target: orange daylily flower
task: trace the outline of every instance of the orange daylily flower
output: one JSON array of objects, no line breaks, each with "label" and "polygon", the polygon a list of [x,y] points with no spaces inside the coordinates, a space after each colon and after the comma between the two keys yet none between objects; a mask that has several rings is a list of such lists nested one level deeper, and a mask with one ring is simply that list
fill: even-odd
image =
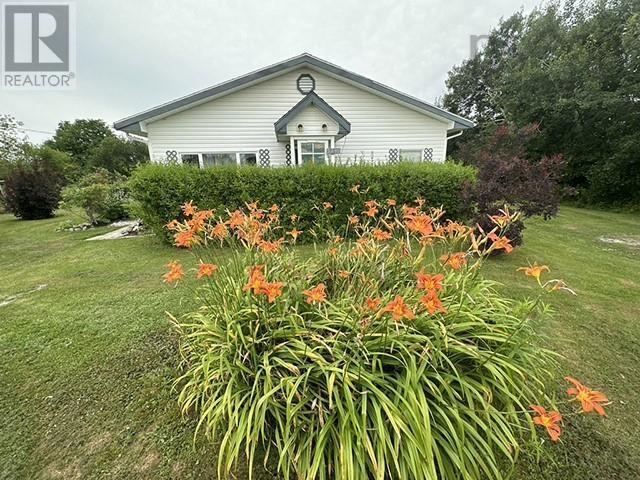
[{"label": "orange daylily flower", "polygon": [[166,265],[170,270],[165,274],[163,276],[164,281],[169,284],[176,283],[185,276],[183,269],[180,263],[176,261],[172,261]]},{"label": "orange daylily flower", "polygon": [[417,288],[421,290],[430,291],[434,291],[436,292],[442,289],[442,283],[444,279],[444,275],[440,274],[433,275],[424,273],[425,272],[421,271],[416,273],[417,281]]},{"label": "orange daylily flower", "polygon": [[265,265],[256,265],[251,269],[248,283],[243,287],[243,291],[253,291],[254,294],[259,294],[262,289],[266,283],[264,272]]},{"label": "orange daylily flower", "polygon": [[219,239],[223,239],[227,237],[229,233],[227,226],[224,223],[220,222],[221,223],[217,223],[211,231],[211,235],[215,238]]},{"label": "orange daylily flower", "polygon": [[380,204],[375,200],[369,200],[363,203],[369,209],[376,208],[380,206]]},{"label": "orange daylily flower", "polygon": [[174,244],[180,247],[189,248],[198,243],[199,239],[196,234],[193,230],[184,230],[186,231],[179,232],[174,235]]},{"label": "orange daylily flower", "polygon": [[229,226],[233,229],[234,229],[244,224],[246,220],[246,215],[240,210],[236,210],[230,214],[229,222]]},{"label": "orange daylily flower", "polygon": [[204,229],[205,223],[205,219],[201,218],[195,214],[191,219],[187,221],[187,224],[191,230],[195,233],[200,233]]},{"label": "orange daylily flower", "polygon": [[335,257],[337,255],[338,251],[338,249],[334,247],[330,248],[327,251],[330,256]]},{"label": "orange daylily flower", "polygon": [[414,313],[405,302],[403,298],[398,295],[395,299],[390,302],[384,307],[383,312],[387,313],[391,313],[394,321],[399,321],[404,318],[408,319],[412,319],[415,317]]},{"label": "orange daylily flower", "polygon": [[349,224],[353,225],[357,225],[359,222],[359,217],[355,215],[349,215],[348,218]]},{"label": "orange daylily flower", "polygon": [[440,259],[443,264],[450,267],[455,270],[457,270],[468,263],[465,252],[458,252],[453,254],[445,255],[441,256]]},{"label": "orange daylily flower", "polygon": [[253,267],[250,273],[250,277],[248,283],[243,287],[243,291],[252,291],[253,294],[258,295],[267,295],[269,303],[273,303],[278,297],[282,295],[282,289],[285,283],[279,282],[267,282],[264,275],[264,265],[258,265]]},{"label": "orange daylily flower", "polygon": [[594,411],[603,416],[607,416],[603,408],[603,404],[607,404],[609,401],[607,397],[601,392],[592,390],[583,385],[577,380],[568,376],[564,378],[575,386],[567,390],[567,394],[574,396],[576,400],[581,402],[582,412],[587,413]]},{"label": "orange daylily flower", "polygon": [[197,279],[201,279],[203,277],[211,277],[213,274],[218,268],[218,266],[214,264],[206,263],[200,263],[198,269],[197,275]]},{"label": "orange daylily flower", "polygon": [[288,232],[287,232],[293,239],[294,241],[297,240],[298,236],[302,234],[304,232],[300,230],[298,230],[295,228]]},{"label": "orange daylily flower", "polygon": [[322,205],[325,210],[328,210],[333,208],[333,205],[329,202],[324,202]]},{"label": "orange daylily flower", "polygon": [[351,274],[351,272],[345,270],[341,270],[337,272],[339,277],[345,279],[343,278],[348,278]]},{"label": "orange daylily flower", "polygon": [[390,198],[386,200],[387,206],[392,207],[397,205],[397,203],[395,199]]},{"label": "orange daylily flower", "polygon": [[445,314],[447,313],[447,309],[443,305],[440,299],[439,299],[437,291],[431,289],[427,294],[421,297],[420,301],[431,316],[438,312]]},{"label": "orange daylily flower", "polygon": [[427,236],[433,233],[433,223],[432,218],[425,214],[419,214],[409,217],[405,223],[408,230],[412,232],[421,234],[423,236]]},{"label": "orange daylily flower", "polygon": [[262,252],[267,253],[276,253],[281,250],[283,240],[282,238],[276,241],[267,241],[263,240],[258,243],[258,247]]},{"label": "orange daylily flower", "polygon": [[181,207],[182,210],[184,215],[188,217],[193,215],[197,211],[197,207],[192,204],[192,201],[187,202],[189,203],[184,203]]},{"label": "orange daylily flower", "polygon": [[269,209],[271,213],[277,213],[280,209],[280,208],[277,204],[273,204]]},{"label": "orange daylily flower", "polygon": [[256,201],[246,204],[247,208],[252,212],[256,212],[254,211],[258,210],[258,202],[254,202]]},{"label": "orange daylily flower", "polygon": [[368,297],[366,300],[366,304],[369,310],[376,311],[378,310],[381,304],[381,299],[379,298],[374,298]]},{"label": "orange daylily flower", "polygon": [[266,295],[269,303],[273,303],[276,299],[282,295],[282,289],[285,283],[281,282],[269,282],[264,284],[262,289],[261,289],[260,293]]},{"label": "orange daylily flower", "polygon": [[561,435],[561,428],[558,422],[561,422],[562,418],[561,414],[556,411],[547,412],[545,408],[537,405],[534,405],[530,407],[537,415],[533,417],[533,422],[537,425],[545,427],[552,441],[557,442]]},{"label": "orange daylily flower", "polygon": [[392,234],[383,230],[382,230],[378,228],[374,229],[372,234],[375,240],[380,241],[384,241],[389,240],[392,238]]},{"label": "orange daylily flower", "polygon": [[550,268],[545,265],[538,265],[537,262],[527,267],[521,267],[516,270],[519,271],[523,271],[526,276],[530,276],[535,278],[539,284],[540,282],[540,277],[543,272],[550,272]]},{"label": "orange daylily flower", "polygon": [[302,292],[306,297],[305,301],[310,304],[319,303],[323,302],[326,298],[326,288],[324,283],[320,283],[315,287],[311,289]]},{"label": "orange daylily flower", "polygon": [[372,207],[362,213],[371,218],[375,217],[377,215],[378,211],[379,210],[375,207]]},{"label": "orange daylily flower", "polygon": [[513,247],[510,242],[510,239],[504,236],[500,237],[494,233],[489,233],[488,237],[492,242],[492,249],[498,250],[503,249],[508,254],[513,251]]},{"label": "orange daylily flower", "polygon": [[405,204],[402,206],[402,210],[403,214],[406,218],[410,218],[419,214],[420,213],[418,208],[410,206],[409,206]]}]

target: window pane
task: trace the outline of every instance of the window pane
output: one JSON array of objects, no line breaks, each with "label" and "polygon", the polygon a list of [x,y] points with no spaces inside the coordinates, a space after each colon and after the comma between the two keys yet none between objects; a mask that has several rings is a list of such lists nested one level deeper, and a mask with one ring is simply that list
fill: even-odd
[{"label": "window pane", "polygon": [[181,158],[183,164],[192,166],[199,167],[199,161],[198,154],[183,154],[182,153]]},{"label": "window pane", "polygon": [[317,153],[324,152],[325,147],[325,143],[314,143],[313,145],[314,149],[314,153]]},{"label": "window pane", "polygon": [[237,165],[236,156],[234,153],[227,153],[225,154],[216,154],[216,159],[217,165]]},{"label": "window pane", "polygon": [[400,150],[400,162],[420,162],[422,158],[422,150]]},{"label": "window pane", "polygon": [[203,158],[203,166],[206,168],[215,166],[232,165],[236,165],[236,158],[235,154],[231,153],[205,153],[207,154],[202,154]]},{"label": "window pane", "polygon": [[323,153],[317,153],[315,154],[314,155],[314,163],[317,164],[322,165],[320,164],[325,164],[325,154]]},{"label": "window pane", "polygon": [[302,154],[302,164],[313,163],[313,155],[311,154]]},{"label": "window pane", "polygon": [[254,166],[257,164],[256,159],[256,154],[252,153],[240,153],[239,155],[240,157],[240,161],[241,165],[249,165]]},{"label": "window pane", "polygon": [[313,144],[309,142],[302,142],[301,145],[301,149],[302,153],[312,153],[313,149]]}]

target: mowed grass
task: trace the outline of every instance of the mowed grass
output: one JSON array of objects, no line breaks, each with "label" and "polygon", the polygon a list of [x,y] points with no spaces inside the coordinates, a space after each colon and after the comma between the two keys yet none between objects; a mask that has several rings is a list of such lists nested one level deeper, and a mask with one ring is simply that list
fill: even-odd
[{"label": "mowed grass", "polygon": [[[202,441],[193,442],[194,421],[181,418],[171,386],[180,360],[165,310],[178,314],[191,306],[188,285],[173,290],[160,282],[165,263],[174,258],[193,264],[189,253],[165,247],[152,237],[86,243],[84,239],[105,230],[76,233],[55,232],[55,228],[65,217],[33,222],[19,221],[5,214],[0,217],[0,300],[46,283],[46,288],[29,293],[0,309],[0,478],[215,478],[215,449]],[[612,400],[607,420],[594,417],[568,418],[563,444],[544,448],[551,453],[538,464],[524,457],[517,467],[516,479],[640,479],[640,377],[640,247],[600,241],[600,237],[640,240],[640,218],[636,216],[563,207],[558,218],[545,222],[537,220],[528,222],[524,246],[512,254],[492,259],[486,270],[487,275],[503,283],[504,293],[516,297],[537,295],[535,284],[515,271],[517,267],[536,260],[553,268],[549,278],[563,278],[577,291],[578,296],[559,294],[548,297],[556,313],[541,329],[554,349],[564,355],[559,367],[558,392],[565,388],[560,376],[570,374],[606,392]],[[248,478],[245,466],[238,465],[238,478]],[[256,472],[261,478],[273,478],[264,472]]]}]

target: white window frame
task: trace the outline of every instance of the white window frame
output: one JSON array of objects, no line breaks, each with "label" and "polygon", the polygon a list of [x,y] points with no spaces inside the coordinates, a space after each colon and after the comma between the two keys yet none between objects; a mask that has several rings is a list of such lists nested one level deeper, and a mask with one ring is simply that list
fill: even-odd
[{"label": "white window frame", "polygon": [[[335,149],[335,136],[291,136],[290,140],[292,159],[291,157],[292,165],[298,166],[302,166],[302,157],[300,144],[308,142],[313,143],[326,142],[325,152],[329,149]],[[325,153],[326,159],[326,165],[335,165],[335,155],[333,154],[329,155]],[[295,152],[297,152],[298,164],[295,163]]]}]

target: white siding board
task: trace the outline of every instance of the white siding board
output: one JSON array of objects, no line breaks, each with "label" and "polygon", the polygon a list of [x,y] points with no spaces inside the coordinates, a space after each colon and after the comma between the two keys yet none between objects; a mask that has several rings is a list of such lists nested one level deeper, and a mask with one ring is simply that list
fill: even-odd
[{"label": "white siding board", "polygon": [[[301,68],[147,124],[150,151],[154,160],[162,160],[167,150],[175,150],[180,153],[199,152],[255,151],[268,147],[272,165],[283,165],[285,161],[285,142],[277,142],[273,124],[303,98],[296,88],[296,80],[301,73],[310,73],[316,80],[316,93],[351,123],[351,133],[336,142],[336,146],[342,149],[341,159],[364,156],[367,160],[386,161],[389,148],[419,149],[432,148],[434,161],[444,161],[446,154],[446,137],[450,122],[434,118],[312,69]],[[302,111],[291,123],[292,133],[297,135],[297,123],[303,123],[306,135],[325,133],[306,126],[327,124],[333,134],[338,125],[315,106]]]}]

